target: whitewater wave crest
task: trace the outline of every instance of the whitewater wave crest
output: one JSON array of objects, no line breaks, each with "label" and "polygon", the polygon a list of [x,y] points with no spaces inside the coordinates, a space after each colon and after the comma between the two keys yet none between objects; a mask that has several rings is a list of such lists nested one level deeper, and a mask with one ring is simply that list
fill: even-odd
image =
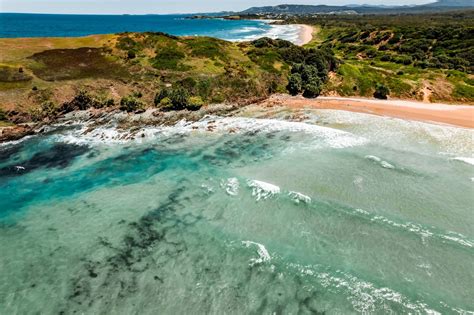
[{"label": "whitewater wave crest", "polygon": [[280,187],[277,186],[272,184],[261,181],[255,180],[249,180],[247,183],[250,188],[252,188],[252,195],[257,198],[255,199],[258,201],[270,198],[280,193]]},{"label": "whitewater wave crest", "polygon": [[265,247],[264,245],[251,241],[242,241],[243,245],[248,248],[254,245],[257,249],[258,258],[252,258],[249,265],[252,266],[258,265],[263,263],[268,262],[272,259],[268,251]]},{"label": "whitewater wave crest", "polygon": [[382,167],[388,169],[395,169],[395,166],[386,161],[385,161],[378,157],[373,155],[367,155],[365,158],[378,164]]}]

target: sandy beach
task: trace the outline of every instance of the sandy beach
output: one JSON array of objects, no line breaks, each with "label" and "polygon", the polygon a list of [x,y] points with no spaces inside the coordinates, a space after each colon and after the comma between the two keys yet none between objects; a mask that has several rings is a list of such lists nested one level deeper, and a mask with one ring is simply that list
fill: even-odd
[{"label": "sandy beach", "polygon": [[299,24],[300,28],[301,28],[299,37],[298,41],[298,45],[302,46],[307,44],[312,41],[313,35],[312,37],[313,33],[314,30],[312,26],[307,25],[303,24]]},{"label": "sandy beach", "polygon": [[453,105],[434,103],[427,104],[422,102],[398,100],[382,100],[358,98],[326,97],[319,97],[316,99],[306,99],[302,97],[294,97],[286,95],[274,95],[261,104],[267,106],[276,106],[281,105],[293,108],[303,108],[308,107],[320,109],[332,109],[371,114],[375,115],[442,124],[446,124],[461,127],[470,128],[474,128],[474,106],[464,105]]}]

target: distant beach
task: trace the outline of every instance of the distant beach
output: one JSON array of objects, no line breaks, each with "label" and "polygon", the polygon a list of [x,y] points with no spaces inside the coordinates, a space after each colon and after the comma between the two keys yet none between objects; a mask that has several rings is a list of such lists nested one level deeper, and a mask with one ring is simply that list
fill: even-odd
[{"label": "distant beach", "polygon": [[271,106],[280,105],[295,109],[300,108],[325,109],[330,109],[339,110],[398,118],[408,120],[422,121],[431,123],[444,124],[467,128],[474,128],[474,107],[470,105],[455,105],[419,102],[395,99],[387,100],[382,100],[363,98],[325,97],[322,96],[315,99],[308,99],[301,97],[294,97],[287,95],[274,95],[263,103],[264,106]]},{"label": "distant beach", "polygon": [[313,38],[313,32],[314,30],[312,26],[301,24],[297,25],[300,27],[300,31],[298,39],[297,44],[302,46],[308,44]]}]

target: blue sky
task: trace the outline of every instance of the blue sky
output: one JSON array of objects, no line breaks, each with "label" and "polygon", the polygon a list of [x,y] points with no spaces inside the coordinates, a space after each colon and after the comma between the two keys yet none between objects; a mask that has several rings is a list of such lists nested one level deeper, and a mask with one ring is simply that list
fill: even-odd
[{"label": "blue sky", "polygon": [[352,4],[384,4],[388,5],[415,4],[434,2],[434,0],[353,0],[314,1],[304,0],[295,1],[287,0],[283,1],[275,0],[205,0],[201,1],[191,0],[176,0],[174,1],[148,0],[42,0],[0,0],[0,12],[23,12],[46,13],[54,13],[117,14],[149,14],[154,13],[159,14],[174,13],[207,12],[212,12],[228,10],[242,10],[254,6],[258,6],[282,4],[331,4],[335,5]]}]

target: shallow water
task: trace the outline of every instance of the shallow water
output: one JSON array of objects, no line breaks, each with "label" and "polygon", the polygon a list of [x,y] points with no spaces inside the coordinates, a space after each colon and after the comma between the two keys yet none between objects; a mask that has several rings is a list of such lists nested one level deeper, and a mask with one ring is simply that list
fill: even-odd
[{"label": "shallow water", "polygon": [[458,158],[472,158],[474,133],[470,130],[327,110],[304,112],[305,122],[283,121],[290,113],[278,110],[270,114],[274,119],[207,117],[196,123],[181,123],[175,127],[143,129],[136,140],[123,140],[123,133],[108,126],[83,136],[86,125],[62,127],[45,135],[0,147],[0,309],[2,314],[51,313],[182,314],[303,313],[424,313],[428,312],[457,313],[473,311],[474,281],[474,181],[474,166]]}]

